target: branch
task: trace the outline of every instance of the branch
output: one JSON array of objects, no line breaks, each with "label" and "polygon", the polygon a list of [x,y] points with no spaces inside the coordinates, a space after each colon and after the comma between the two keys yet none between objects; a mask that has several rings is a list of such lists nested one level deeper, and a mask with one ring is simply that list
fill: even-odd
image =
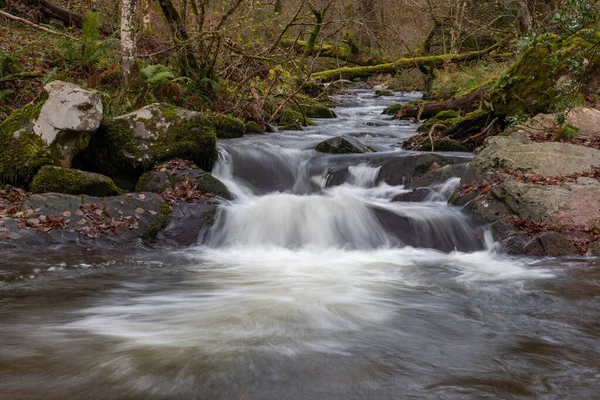
[{"label": "branch", "polygon": [[75,40],[80,40],[73,36],[60,32],[56,31],[43,27],[25,19],[15,16],[4,11],[0,10],[0,15],[4,16],[7,18],[17,21],[21,23],[52,34],[58,35],[69,38]]}]

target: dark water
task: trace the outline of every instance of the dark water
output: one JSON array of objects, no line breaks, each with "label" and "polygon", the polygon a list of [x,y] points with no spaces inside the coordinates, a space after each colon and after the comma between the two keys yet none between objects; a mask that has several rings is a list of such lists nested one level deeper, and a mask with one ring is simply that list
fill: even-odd
[{"label": "dark water", "polygon": [[[222,158],[214,173],[227,182],[239,199],[224,207],[210,236],[197,247],[178,251],[96,252],[83,249],[54,249],[41,252],[3,252],[0,259],[0,399],[570,399],[600,399],[600,265],[596,259],[530,259],[509,257],[498,252],[480,228],[442,201],[457,184],[457,178],[433,187],[431,196],[421,203],[394,203],[391,198],[408,190],[384,177],[386,164],[409,155],[394,146],[415,129],[406,122],[390,122],[378,115],[385,104],[399,99],[376,99],[367,91],[348,96],[350,106],[338,109],[340,118],[307,130],[223,142]],[[365,156],[322,156],[309,149],[321,139],[341,133],[357,135],[382,152]],[[342,183],[332,184],[331,176],[342,173]]]}]

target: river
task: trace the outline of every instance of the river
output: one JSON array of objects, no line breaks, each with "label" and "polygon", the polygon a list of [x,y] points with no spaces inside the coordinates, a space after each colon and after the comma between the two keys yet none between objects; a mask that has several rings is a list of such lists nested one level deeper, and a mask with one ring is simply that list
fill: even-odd
[{"label": "river", "polygon": [[[460,177],[435,185],[423,202],[392,202],[396,195],[409,192],[394,175],[394,160],[413,155],[397,147],[416,127],[408,121],[391,121],[380,113],[386,105],[416,99],[417,93],[398,93],[392,97],[377,97],[369,90],[356,90],[342,97],[337,120],[319,120],[317,127],[223,141],[214,174],[226,183],[237,199],[223,206],[211,230],[196,247],[185,249],[91,251],[82,248],[0,253],[0,399],[533,399],[600,399],[600,262],[591,258],[533,259],[508,256],[497,250],[488,233],[446,202]],[[311,150],[318,141],[342,134],[352,134],[379,152],[365,155],[324,155]],[[471,155],[454,154],[466,164]]]}]

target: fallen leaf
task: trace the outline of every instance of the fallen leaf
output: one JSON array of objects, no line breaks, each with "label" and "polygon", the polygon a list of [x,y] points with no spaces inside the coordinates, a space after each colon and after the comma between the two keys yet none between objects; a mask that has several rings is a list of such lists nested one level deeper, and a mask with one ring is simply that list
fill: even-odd
[{"label": "fallen leaf", "polygon": [[136,214],[144,214],[145,210],[142,208],[136,208],[135,210]]},{"label": "fallen leaf", "polygon": [[68,218],[69,217],[73,216],[72,215],[72,213],[68,211],[66,211],[62,213],[63,216]]}]

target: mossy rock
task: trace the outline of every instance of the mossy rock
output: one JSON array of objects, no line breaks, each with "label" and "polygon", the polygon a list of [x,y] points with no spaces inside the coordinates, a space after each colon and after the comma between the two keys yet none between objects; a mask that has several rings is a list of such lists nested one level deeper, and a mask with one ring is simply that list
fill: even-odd
[{"label": "mossy rock", "polygon": [[300,111],[290,108],[286,108],[281,111],[278,117],[276,122],[278,126],[283,127],[284,130],[290,127],[296,127],[307,126],[311,126],[316,124],[307,116],[303,115]]},{"label": "mossy rock", "polygon": [[376,90],[375,93],[376,96],[385,97],[389,97],[394,95],[395,94],[391,91],[387,90]]},{"label": "mossy rock", "polygon": [[243,136],[245,131],[245,126],[243,122],[237,118],[229,115],[222,116],[215,116],[209,117],[213,124],[215,128],[216,134],[218,138],[228,139],[229,138],[238,138]]},{"label": "mossy rock", "polygon": [[247,121],[245,125],[245,133],[248,134],[261,134],[262,132],[257,122],[253,121]]},{"label": "mossy rock", "polygon": [[323,104],[313,99],[303,97],[301,100],[301,106],[306,117],[311,118],[324,118],[326,119],[337,118],[335,112]]},{"label": "mossy rock", "polygon": [[398,113],[404,106],[403,104],[395,104],[388,107],[383,110],[382,115],[394,115]]},{"label": "mossy rock", "polygon": [[323,141],[316,145],[315,150],[319,152],[333,154],[342,154],[363,153],[367,153],[371,151],[369,148],[357,140],[353,138],[346,136],[339,136],[341,137],[336,137]]},{"label": "mossy rock", "polygon": [[33,179],[30,190],[34,193],[46,193],[50,192],[77,195],[83,194],[93,196],[104,197],[118,195],[120,191],[112,180],[104,175],[72,169],[46,165],[42,167]]},{"label": "mossy rock", "polygon": [[58,162],[58,160],[53,160],[52,154],[47,149],[41,138],[32,131],[33,122],[39,115],[42,106],[48,97],[47,93],[43,92],[39,97],[19,110],[14,111],[0,126],[0,183],[8,183],[13,185],[28,184],[41,166]]},{"label": "mossy rock", "polygon": [[195,180],[197,181],[196,189],[201,192],[205,193],[209,193],[218,196],[231,200],[233,197],[231,193],[224,183],[219,180],[209,173],[205,173]]},{"label": "mossy rock", "polygon": [[446,110],[439,113],[435,116],[426,120],[426,121],[417,128],[417,132],[427,132],[435,125],[440,124],[448,126],[448,127],[457,123],[460,119],[460,115],[458,112],[451,110]]},{"label": "mossy rock", "polygon": [[132,176],[138,177],[157,163],[178,158],[191,161],[206,170],[210,170],[218,156],[216,145],[217,137],[212,121],[201,113],[191,111],[163,104],[153,104],[126,115],[113,118],[106,118],[102,123],[99,130],[92,138],[88,147],[77,156],[73,162],[84,169],[102,173],[111,177]]},{"label": "mossy rock", "polygon": [[[490,93],[490,99],[497,114],[503,116],[512,116],[528,114],[532,115],[562,111],[567,106],[566,102],[582,102],[587,90],[585,85],[579,86],[580,93],[575,93],[577,98],[570,98],[573,86],[572,82],[577,82],[579,77],[577,72],[586,62],[590,64],[585,67],[589,71],[600,71],[600,60],[596,57],[589,57],[589,52],[600,39],[600,32],[585,30],[566,39],[550,34],[543,35],[534,43],[510,69],[503,74]],[[593,80],[592,76],[585,79]]]}]

